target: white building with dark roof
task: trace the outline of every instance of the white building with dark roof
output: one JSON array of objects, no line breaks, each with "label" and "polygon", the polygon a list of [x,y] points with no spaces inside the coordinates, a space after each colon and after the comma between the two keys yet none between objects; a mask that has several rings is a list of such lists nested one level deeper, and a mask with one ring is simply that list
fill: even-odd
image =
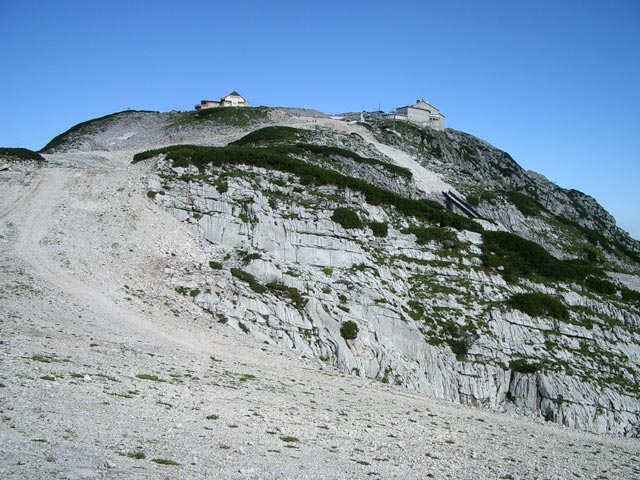
[{"label": "white building with dark roof", "polygon": [[221,98],[220,101],[208,100],[203,100],[194,108],[197,110],[212,108],[225,107],[245,107],[249,106],[248,101],[238,93],[234,91],[229,94]]},{"label": "white building with dark roof", "polygon": [[386,119],[403,121],[407,121],[438,130],[445,130],[445,116],[435,107],[425,100],[423,99],[417,101],[415,104],[397,108],[394,113],[384,115]]}]

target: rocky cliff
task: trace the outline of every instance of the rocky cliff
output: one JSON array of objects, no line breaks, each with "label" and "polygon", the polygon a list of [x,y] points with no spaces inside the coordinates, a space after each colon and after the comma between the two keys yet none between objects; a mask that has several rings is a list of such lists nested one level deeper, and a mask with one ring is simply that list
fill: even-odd
[{"label": "rocky cliff", "polygon": [[[166,147],[136,155],[135,161],[154,162],[154,173],[148,179],[148,197],[167,209],[199,238],[208,263],[184,261],[166,274],[177,291],[211,313],[211,321],[222,323],[268,343],[318,358],[354,375],[372,377],[441,399],[525,414],[584,430],[639,436],[640,293],[632,288],[639,270],[640,248],[592,198],[573,190],[563,190],[536,173],[523,171],[509,155],[472,136],[452,130],[441,132],[404,125],[351,125],[306,112],[271,109],[243,109],[203,114],[126,112],[73,129],[46,147],[50,151],[81,149],[143,149],[176,143],[201,145]],[[481,217],[475,220],[445,208],[444,192],[452,192]]]}]

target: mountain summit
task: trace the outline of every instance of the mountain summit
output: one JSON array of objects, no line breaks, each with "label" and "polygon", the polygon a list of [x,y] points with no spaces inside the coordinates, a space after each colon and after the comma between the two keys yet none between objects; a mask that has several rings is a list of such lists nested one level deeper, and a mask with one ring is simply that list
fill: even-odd
[{"label": "mountain summit", "polygon": [[[393,463],[364,456],[399,436],[410,443],[411,462],[422,465],[426,454],[413,442],[429,437],[428,425],[449,409],[454,429],[429,466],[461,476],[470,467],[482,478],[515,478],[506,470],[494,471],[486,415],[524,442],[527,430],[561,448],[569,442],[555,423],[578,430],[640,437],[640,244],[616,226],[614,218],[587,194],[559,187],[536,173],[523,170],[508,154],[471,135],[450,129],[438,130],[398,121],[345,122],[311,110],[250,107],[199,109],[193,112],[122,112],[79,124],[55,138],[41,152],[47,164],[5,159],[2,204],[4,316],[14,333],[2,344],[11,367],[3,367],[2,382],[16,417],[39,423],[24,398],[38,405],[41,384],[48,399],[46,435],[69,430],[86,441],[87,455],[100,455],[105,447],[92,447],[80,422],[66,427],[72,397],[103,420],[117,413],[131,419],[136,441],[106,436],[99,445],[112,445],[127,469],[151,454],[160,466],[178,462],[192,477],[207,470],[186,458],[198,431],[216,434],[214,458],[245,479],[267,464],[270,475],[282,468],[291,477],[298,460],[286,465],[251,456],[248,467],[220,452],[237,449],[245,427],[257,437],[244,447],[270,455],[286,446],[302,449],[316,473],[328,471],[315,462],[331,458],[321,447],[325,426],[336,452],[350,449],[347,429],[357,436],[358,459],[337,456],[339,475],[414,478],[417,473],[386,446]],[[162,437],[150,416],[186,429],[178,460],[144,436]],[[485,455],[475,468],[467,462],[443,465],[437,456],[453,457],[455,443]],[[513,470],[519,476],[533,475],[523,456],[540,455],[504,446],[522,465]],[[566,453],[588,471],[599,472],[597,457]],[[19,432],[36,432],[16,422],[9,441],[13,448],[28,440]],[[487,444],[479,448],[459,433],[468,429]],[[632,477],[635,467],[620,461],[621,476]],[[616,441],[603,438],[603,449],[617,452]],[[444,400],[483,409],[469,409],[428,399]],[[323,428],[316,433],[299,411]],[[586,446],[590,435],[573,432]],[[482,418],[471,426],[460,418]],[[319,420],[335,410],[338,419]]]}]

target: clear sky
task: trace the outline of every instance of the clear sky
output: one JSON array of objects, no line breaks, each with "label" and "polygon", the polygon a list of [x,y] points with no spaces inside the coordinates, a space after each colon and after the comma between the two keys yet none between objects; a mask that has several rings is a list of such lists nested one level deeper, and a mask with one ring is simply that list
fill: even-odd
[{"label": "clear sky", "polygon": [[595,197],[635,237],[640,239],[640,0],[439,0],[329,0],[317,1],[295,0],[176,1],[160,0],[0,0],[0,146],[43,147],[51,138],[79,122],[125,109],[187,110],[204,98],[217,98],[236,89],[254,105],[311,107],[328,113],[379,109],[387,111],[424,97],[444,112],[449,126],[475,135],[510,153],[525,168],[535,170],[565,188],[575,188]]}]

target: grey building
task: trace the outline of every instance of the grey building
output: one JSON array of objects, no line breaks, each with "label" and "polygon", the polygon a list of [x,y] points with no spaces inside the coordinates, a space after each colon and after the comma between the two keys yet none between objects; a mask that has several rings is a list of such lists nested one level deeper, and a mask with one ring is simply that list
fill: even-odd
[{"label": "grey building", "polygon": [[395,112],[390,114],[385,115],[385,119],[407,121],[432,128],[438,130],[445,130],[445,116],[435,107],[425,100],[422,100],[418,100],[415,104],[397,108]]}]

